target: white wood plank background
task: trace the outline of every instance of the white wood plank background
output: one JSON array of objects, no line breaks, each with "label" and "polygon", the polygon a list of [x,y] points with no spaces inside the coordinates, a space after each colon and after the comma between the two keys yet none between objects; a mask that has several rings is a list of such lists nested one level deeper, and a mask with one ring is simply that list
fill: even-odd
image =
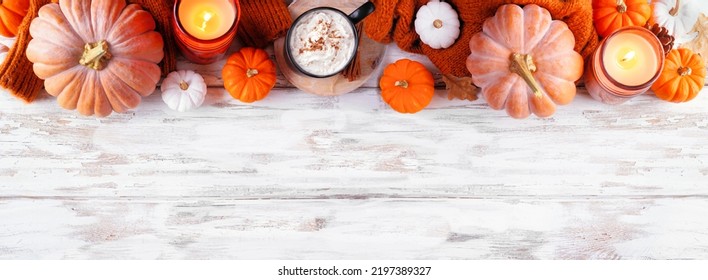
[{"label": "white wood plank background", "polygon": [[[29,106],[0,91],[0,259],[94,259],[114,258],[137,259],[428,259],[708,259],[708,89],[688,104],[668,104],[648,94],[617,107],[594,102],[582,89],[576,100],[549,119],[514,120],[490,108],[482,101],[448,101],[441,90],[428,109],[416,115],[397,115],[380,99],[374,78],[366,87],[341,97],[320,97],[300,92],[281,78],[276,88],[265,101],[246,105],[230,98],[220,87],[220,65],[194,66],[182,61],[180,68],[198,69],[212,86],[206,106],[184,115],[169,110],[155,93],[131,113],[96,119],[60,109],[48,94]],[[423,57],[402,53],[391,45],[384,61],[388,63],[404,56],[430,63]]]}]

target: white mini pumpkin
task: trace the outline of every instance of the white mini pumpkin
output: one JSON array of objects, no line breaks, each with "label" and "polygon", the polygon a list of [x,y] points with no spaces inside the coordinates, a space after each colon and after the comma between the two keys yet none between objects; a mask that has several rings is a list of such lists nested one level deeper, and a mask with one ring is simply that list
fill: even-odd
[{"label": "white mini pumpkin", "polygon": [[169,108],[181,112],[185,112],[199,107],[203,104],[207,91],[207,86],[202,76],[190,70],[181,70],[170,73],[163,81],[161,86],[162,94],[162,98]]},{"label": "white mini pumpkin", "polygon": [[697,21],[701,10],[699,7],[698,1],[706,1],[704,0],[652,0],[651,4],[652,8],[652,14],[651,21],[665,27],[669,31],[670,35],[674,36],[676,44],[682,44],[692,40],[697,35],[691,32]]},{"label": "white mini pumpkin", "polygon": [[415,26],[415,32],[419,35],[422,42],[434,49],[442,49],[447,48],[454,44],[460,34],[460,23],[458,15],[451,5],[445,2],[440,2],[437,0],[433,0],[419,9],[416,15]]}]

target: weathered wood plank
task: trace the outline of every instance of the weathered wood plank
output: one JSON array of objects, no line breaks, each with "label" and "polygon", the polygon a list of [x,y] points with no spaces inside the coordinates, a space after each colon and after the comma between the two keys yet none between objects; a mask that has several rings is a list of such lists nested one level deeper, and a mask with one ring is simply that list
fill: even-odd
[{"label": "weathered wood plank", "polygon": [[168,194],[186,196],[309,197],[361,194],[410,197],[429,196],[456,197],[460,196],[541,195],[707,195],[708,155],[704,139],[708,139],[707,92],[688,104],[668,104],[646,95],[621,106],[608,106],[594,101],[582,93],[571,106],[561,107],[555,117],[548,119],[513,120],[501,112],[491,110],[482,102],[451,101],[436,96],[430,108],[414,116],[400,115],[387,108],[375,89],[363,89],[345,96],[325,98],[278,88],[263,102],[248,105],[233,100],[221,90],[211,90],[209,105],[191,113],[179,114],[166,108],[158,95],[151,96],[135,112],[103,119],[87,118],[58,108],[53,99],[46,98],[29,105],[19,104],[4,94],[0,99],[0,196],[147,196]]},{"label": "weathered wood plank", "polygon": [[627,199],[619,198],[589,199],[540,199],[404,200],[258,200],[252,201],[205,197],[163,200],[154,198],[132,199],[83,199],[75,200],[53,199],[0,199],[0,258],[136,259],[665,259],[708,258],[708,225],[703,214],[708,210],[708,201],[704,198]]}]

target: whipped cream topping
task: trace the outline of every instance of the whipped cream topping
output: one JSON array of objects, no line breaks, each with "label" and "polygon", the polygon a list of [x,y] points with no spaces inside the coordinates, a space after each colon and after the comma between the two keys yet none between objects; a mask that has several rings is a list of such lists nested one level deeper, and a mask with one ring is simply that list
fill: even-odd
[{"label": "whipped cream topping", "polygon": [[341,71],[348,63],[355,52],[355,36],[354,31],[347,18],[336,12],[328,10],[317,10],[301,18],[293,27],[294,31],[291,35],[289,48],[294,61],[300,68],[312,74],[319,75],[328,75]]}]

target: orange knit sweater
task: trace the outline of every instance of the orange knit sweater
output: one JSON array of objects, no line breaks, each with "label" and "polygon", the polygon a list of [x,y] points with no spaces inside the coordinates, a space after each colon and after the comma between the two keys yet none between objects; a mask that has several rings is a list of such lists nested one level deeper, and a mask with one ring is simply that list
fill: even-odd
[{"label": "orange knit sweater", "polygon": [[415,14],[418,8],[427,3],[429,0],[370,0],[376,4],[376,11],[366,19],[365,31],[368,36],[377,41],[387,43],[395,41],[400,48],[406,51],[425,54],[444,74],[452,74],[459,77],[470,76],[466,66],[466,58],[470,53],[468,44],[473,34],[481,31],[484,21],[495,14],[498,7],[504,4],[513,3],[521,5],[536,4],[549,10],[553,18],[566,22],[576,39],[575,50],[587,58],[598,46],[598,36],[593,26],[592,5],[591,0],[450,0],[446,1],[458,11],[461,22],[461,34],[455,44],[446,49],[436,50],[429,47],[421,42],[414,28]]},{"label": "orange knit sweater", "polygon": [[237,31],[237,38],[246,45],[259,48],[263,48],[276,39],[285,35],[292,22],[291,14],[283,0],[240,0],[240,5],[242,10],[240,22]]}]

